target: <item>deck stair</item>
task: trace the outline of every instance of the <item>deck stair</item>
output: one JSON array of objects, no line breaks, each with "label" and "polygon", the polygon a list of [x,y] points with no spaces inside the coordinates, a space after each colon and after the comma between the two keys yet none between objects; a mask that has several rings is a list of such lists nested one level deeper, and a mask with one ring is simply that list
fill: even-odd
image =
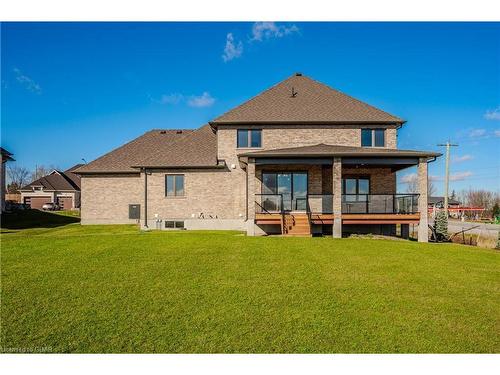
[{"label": "deck stair", "polygon": [[283,235],[288,236],[311,236],[311,227],[308,214],[297,214],[291,213],[284,215],[283,230]]}]

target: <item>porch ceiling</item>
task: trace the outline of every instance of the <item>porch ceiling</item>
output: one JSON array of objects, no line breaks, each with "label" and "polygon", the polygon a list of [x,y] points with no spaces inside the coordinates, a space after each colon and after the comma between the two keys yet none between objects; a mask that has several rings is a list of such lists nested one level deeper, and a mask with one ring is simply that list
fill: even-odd
[{"label": "porch ceiling", "polygon": [[239,155],[241,159],[245,160],[249,158],[254,158],[256,165],[286,165],[301,164],[332,165],[334,157],[342,157],[342,165],[357,167],[390,167],[392,171],[396,171],[413,166],[418,164],[419,158],[424,157],[430,161],[441,155],[440,153],[424,151],[357,147],[334,145],[319,144],[317,145],[281,149],[265,150],[245,153]]}]

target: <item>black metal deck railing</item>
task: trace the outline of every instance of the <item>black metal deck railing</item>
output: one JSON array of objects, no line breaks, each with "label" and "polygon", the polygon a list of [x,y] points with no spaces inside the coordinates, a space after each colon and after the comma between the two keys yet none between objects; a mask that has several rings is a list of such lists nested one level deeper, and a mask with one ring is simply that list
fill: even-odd
[{"label": "black metal deck railing", "polygon": [[418,212],[418,200],[419,194],[342,194],[342,213],[353,214],[412,214]]},{"label": "black metal deck railing", "polygon": [[281,213],[287,211],[292,211],[312,213],[321,214],[319,213],[328,214],[333,213],[333,194],[309,194],[305,196],[295,197],[285,196],[282,194],[256,194],[256,199],[255,203],[256,207],[256,213]]},{"label": "black metal deck railing", "polygon": [[[418,200],[419,194],[342,194],[342,213],[351,214],[412,214],[418,212]],[[256,194],[255,209],[255,213],[277,213],[281,214],[288,211],[305,212],[313,214],[333,214],[333,194],[309,194],[305,196],[292,198],[282,194]]]},{"label": "black metal deck railing", "polygon": [[282,213],[284,205],[283,204],[283,194],[256,194],[255,209],[255,213]]}]

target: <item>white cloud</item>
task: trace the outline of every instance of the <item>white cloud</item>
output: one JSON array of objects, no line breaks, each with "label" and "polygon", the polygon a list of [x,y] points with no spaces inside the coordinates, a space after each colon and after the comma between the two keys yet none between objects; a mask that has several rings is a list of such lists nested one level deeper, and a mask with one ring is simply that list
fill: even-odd
[{"label": "white cloud", "polygon": [[17,81],[21,83],[26,89],[32,92],[37,94],[41,94],[42,92],[41,86],[32,79],[29,77],[23,74],[18,68],[14,68],[13,70],[16,75],[16,77]]},{"label": "white cloud", "polygon": [[413,173],[402,176],[400,183],[411,183],[417,179],[417,175],[416,173]]},{"label": "white cloud", "polygon": [[493,110],[487,110],[485,114],[484,113],[484,118],[488,120],[500,120],[500,106]]},{"label": "white cloud", "polygon": [[[257,22],[252,25],[252,33],[250,39],[245,43],[257,42],[261,42],[268,39],[279,38],[295,33],[299,33],[299,28],[295,25],[279,25],[274,22]],[[223,61],[227,62],[242,56],[244,49],[244,45],[242,41],[237,41],[232,33],[228,33],[226,36],[226,42],[222,57]]]},{"label": "white cloud", "polygon": [[495,130],[494,133],[495,138],[496,137],[500,137],[500,130]]},{"label": "white cloud", "polygon": [[225,63],[241,56],[243,52],[243,43],[240,41],[236,42],[234,37],[232,33],[228,33],[226,37],[226,43],[222,57]]},{"label": "white cloud", "polygon": [[274,22],[255,22],[252,27],[252,36],[251,41],[262,41],[266,39],[276,38],[280,38],[291,34],[299,32],[298,26],[294,25],[287,26],[283,25],[278,25]]},{"label": "white cloud", "polygon": [[[452,181],[459,181],[464,180],[469,177],[473,175],[473,173],[469,171],[465,171],[463,172],[459,172],[450,174],[449,180]],[[416,173],[411,173],[401,177],[400,183],[409,184],[415,183],[417,181],[418,177]],[[440,181],[444,181],[444,177],[442,176],[433,175],[429,175],[427,180],[434,182]]]},{"label": "white cloud", "polygon": [[194,107],[209,107],[213,105],[215,101],[215,97],[214,99],[208,92],[204,92],[201,96],[191,96],[188,100],[187,102],[189,106]]},{"label": "white cloud", "polygon": [[466,154],[466,155],[454,157],[452,160],[454,163],[458,163],[471,160],[473,159],[473,157],[472,155]]},{"label": "white cloud", "polygon": [[200,95],[186,95],[179,93],[166,94],[162,95],[160,99],[155,99],[150,97],[151,102],[167,105],[173,105],[186,104],[191,107],[201,108],[204,107],[210,107],[215,103],[216,99],[211,96],[209,92],[204,92]]},{"label": "white cloud", "polygon": [[162,104],[171,104],[175,105],[180,103],[184,98],[185,97],[181,94],[177,93],[172,93],[174,94],[162,95],[159,101]]},{"label": "white cloud", "polygon": [[472,129],[469,134],[470,137],[473,138],[481,137],[486,135],[486,130],[484,129]]},{"label": "white cloud", "polygon": [[465,171],[463,172],[459,172],[450,174],[449,180],[452,181],[460,181],[464,180],[473,175],[473,173],[469,171]]}]

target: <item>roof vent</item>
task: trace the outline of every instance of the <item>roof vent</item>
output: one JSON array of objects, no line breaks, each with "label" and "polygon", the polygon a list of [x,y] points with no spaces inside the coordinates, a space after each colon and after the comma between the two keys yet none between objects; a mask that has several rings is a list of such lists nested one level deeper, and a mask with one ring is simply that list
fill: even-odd
[{"label": "roof vent", "polygon": [[295,98],[297,96],[298,92],[296,91],[295,90],[293,86],[291,89],[291,98]]},{"label": "roof vent", "polygon": [[161,130],[160,133],[161,134],[166,134],[166,131],[165,130]]},{"label": "roof vent", "polygon": [[302,73],[298,72],[297,73],[296,71],[295,76],[302,76]]},{"label": "roof vent", "polygon": [[178,130],[177,129],[176,134],[181,134],[184,132],[182,130]]}]

